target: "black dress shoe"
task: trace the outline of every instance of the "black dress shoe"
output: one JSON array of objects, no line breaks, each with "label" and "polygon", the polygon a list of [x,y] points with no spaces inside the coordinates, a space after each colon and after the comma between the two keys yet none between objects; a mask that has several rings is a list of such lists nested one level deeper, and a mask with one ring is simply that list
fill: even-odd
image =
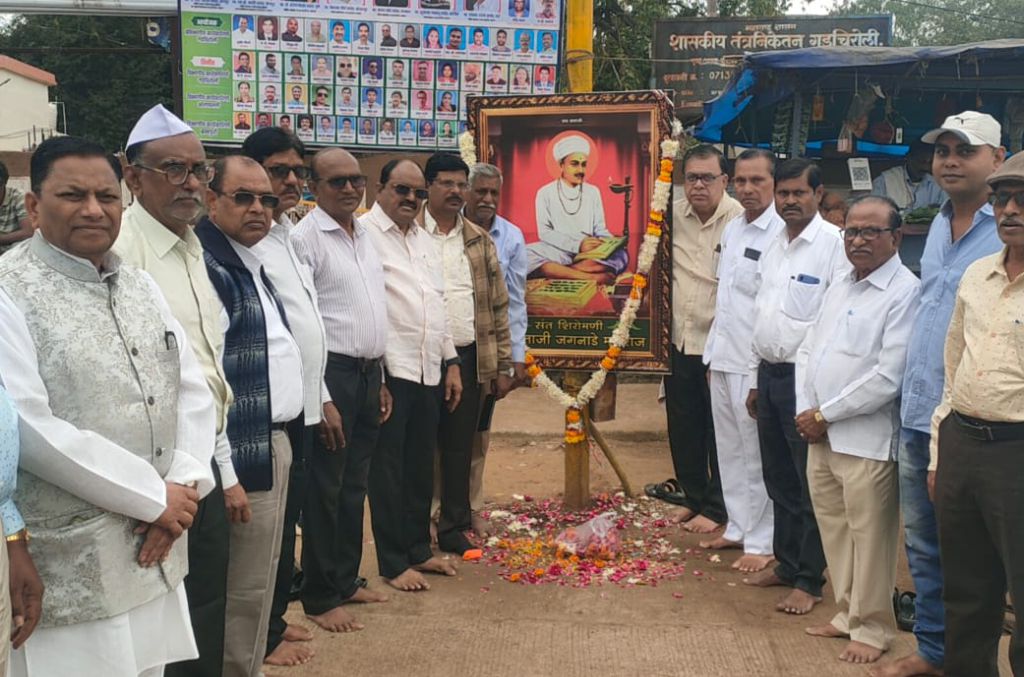
[{"label": "black dress shoe", "polygon": [[297,601],[301,596],[301,589],[304,578],[302,570],[296,567],[292,579],[289,592],[289,601]]},{"label": "black dress shoe", "polygon": [[438,545],[441,551],[455,554],[462,555],[467,551],[475,547],[466,537],[462,532],[455,531],[439,534],[438,539]]}]

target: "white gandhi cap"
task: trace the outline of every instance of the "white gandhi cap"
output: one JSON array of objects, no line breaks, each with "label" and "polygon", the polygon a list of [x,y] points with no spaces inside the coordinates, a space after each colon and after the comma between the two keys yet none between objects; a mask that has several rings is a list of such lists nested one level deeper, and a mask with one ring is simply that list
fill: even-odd
[{"label": "white gandhi cap", "polygon": [[157,104],[142,115],[130,133],[125,148],[141,143],[193,132],[192,128],[179,118],[169,111],[161,104]]},{"label": "white gandhi cap", "polygon": [[554,159],[559,163],[566,157],[575,153],[590,154],[590,145],[586,139],[581,136],[575,135],[572,135],[561,138],[554,146],[553,151]]},{"label": "white gandhi cap", "polygon": [[966,111],[947,117],[941,128],[932,130],[923,135],[921,139],[924,143],[934,144],[940,136],[946,133],[951,133],[971,145],[987,145],[997,148],[1001,146],[1001,124],[990,115],[974,111]]}]

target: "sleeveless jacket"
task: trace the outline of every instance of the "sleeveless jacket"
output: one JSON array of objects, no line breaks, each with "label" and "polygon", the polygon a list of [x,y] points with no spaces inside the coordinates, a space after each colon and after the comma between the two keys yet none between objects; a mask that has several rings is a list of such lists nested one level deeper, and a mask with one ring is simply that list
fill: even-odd
[{"label": "sleeveless jacket", "polygon": [[[168,328],[155,301],[153,288],[141,272],[108,255],[108,270],[100,274],[94,266],[56,250],[37,233],[27,246],[19,247],[0,258],[0,285],[24,315],[37,355],[39,374],[46,388],[52,413],[79,429],[100,435],[150,463],[162,477],[168,473],[175,448],[180,367],[176,341],[168,341]],[[25,470],[19,470],[15,500],[32,535],[31,553],[46,589],[41,624],[45,628],[113,617],[173,591],[187,573],[186,538],[178,538],[166,562],[150,568],[140,567],[137,558],[144,536],[132,533],[138,522],[124,515],[109,512],[75,496],[73,487],[61,488]],[[32,440],[23,439],[22,455],[31,453]]]}]

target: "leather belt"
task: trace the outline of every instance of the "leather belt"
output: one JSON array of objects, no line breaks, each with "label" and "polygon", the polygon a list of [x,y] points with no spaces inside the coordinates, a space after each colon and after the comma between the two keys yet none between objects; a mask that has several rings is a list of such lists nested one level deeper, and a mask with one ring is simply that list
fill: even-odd
[{"label": "leather belt", "polygon": [[358,358],[336,353],[328,353],[328,362],[333,361],[345,367],[364,373],[379,369],[383,358]]},{"label": "leather belt", "polygon": [[952,415],[954,420],[967,436],[977,440],[993,442],[1010,441],[1019,441],[1024,440],[1024,422],[1013,423],[1009,422],[993,422],[975,418],[953,411]]}]

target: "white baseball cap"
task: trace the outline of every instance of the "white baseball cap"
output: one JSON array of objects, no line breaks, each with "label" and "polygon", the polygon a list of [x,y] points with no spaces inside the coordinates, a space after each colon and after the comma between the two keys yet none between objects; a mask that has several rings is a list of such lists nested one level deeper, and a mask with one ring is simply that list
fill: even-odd
[{"label": "white baseball cap", "polygon": [[987,114],[969,110],[947,117],[941,128],[932,130],[923,135],[920,140],[933,145],[942,134],[951,133],[972,145],[987,145],[997,148],[1001,146],[1001,124],[991,116]]}]

